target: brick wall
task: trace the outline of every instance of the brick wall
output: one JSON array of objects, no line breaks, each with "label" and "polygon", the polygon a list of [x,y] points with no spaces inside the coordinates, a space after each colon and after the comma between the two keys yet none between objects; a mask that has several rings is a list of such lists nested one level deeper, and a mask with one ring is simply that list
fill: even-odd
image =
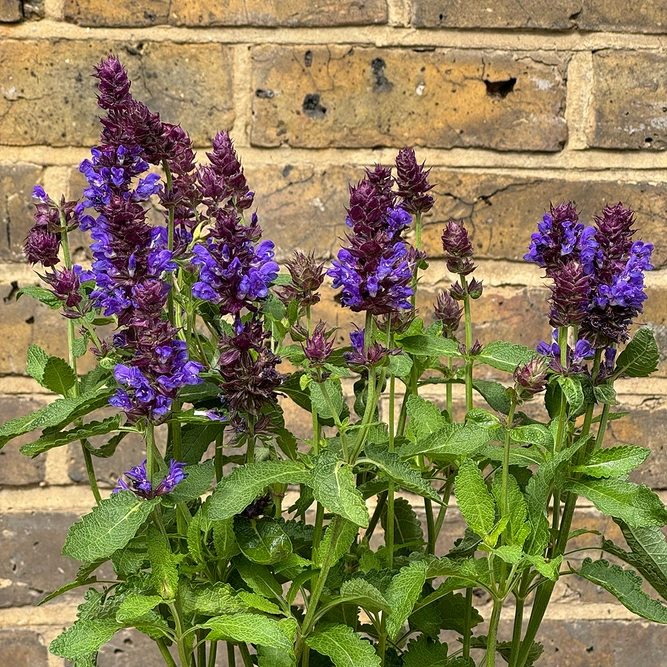
[{"label": "brick wall", "polygon": [[[29,197],[34,182],[43,183],[51,193],[75,192],[83,182],[75,168],[98,133],[91,65],[110,50],[120,55],[132,74],[137,95],[171,121],[181,121],[203,149],[217,128],[231,129],[256,196],[262,225],[285,259],[294,247],[331,257],[343,228],[346,184],[374,161],[391,162],[397,148],[411,144],[433,167],[437,204],[426,222],[425,243],[432,260],[424,287],[424,312],[433,293],[449,279],[438,256],[440,227],[449,217],[464,218],[472,231],[486,288],[484,300],[476,302],[477,334],[484,342],[503,337],[531,346],[548,334],[544,315],[547,292],[536,268],[519,262],[537,220],[550,200],[576,199],[587,219],[605,204],[620,200],[635,207],[645,237],[657,243],[656,270],[648,278],[650,297],[645,314],[667,351],[667,186],[663,183],[667,168],[667,53],[662,49],[667,29],[667,5],[661,0],[639,0],[632,5],[618,0],[269,0],[0,0],[0,415],[3,420],[34,410],[49,400],[24,373],[25,349],[32,342],[63,356],[64,323],[57,315],[24,299],[14,300],[16,289],[36,280],[21,258],[21,243],[32,221]],[[75,564],[58,556],[66,529],[92,502],[77,449],[55,449],[34,462],[21,456],[14,441],[0,455],[0,657],[16,667],[62,667],[62,660],[47,656],[46,643],[74,618],[76,594],[36,608],[43,593],[74,578]],[[545,667],[596,665],[614,667],[640,661],[648,667],[663,665],[664,628],[635,621],[606,594],[572,577],[559,583],[557,600],[548,615]],[[664,369],[651,382],[620,381],[620,401],[632,412],[628,421],[612,423],[608,440],[650,445],[655,452],[636,478],[667,493],[667,454],[662,437],[667,429],[667,380]],[[161,664],[145,638],[127,632],[117,636],[99,660],[102,667]],[[140,443],[128,442],[116,459],[98,465],[101,483],[109,489],[119,471],[139,457]],[[584,507],[576,521],[614,535],[614,526]],[[347,314],[334,307],[329,295],[320,312],[332,324],[344,324]],[[292,409],[289,415],[296,429],[304,416]],[[451,529],[462,528],[454,511]]]}]

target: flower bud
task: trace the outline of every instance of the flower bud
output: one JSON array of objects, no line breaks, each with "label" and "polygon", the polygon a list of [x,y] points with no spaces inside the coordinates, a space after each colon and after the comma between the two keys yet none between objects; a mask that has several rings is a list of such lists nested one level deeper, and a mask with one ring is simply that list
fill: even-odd
[{"label": "flower bud", "polygon": [[334,330],[326,331],[326,322],[320,321],[314,330],[311,336],[307,337],[304,344],[302,344],[302,348],[306,357],[310,362],[312,366],[321,366],[327,361],[331,354],[333,347],[333,340],[329,339]]},{"label": "flower bud", "polygon": [[515,387],[518,397],[522,400],[529,400],[536,394],[544,390],[547,380],[547,366],[544,360],[536,357],[526,364],[522,366],[517,367],[514,373]]},{"label": "flower bud", "polygon": [[468,233],[463,224],[450,219],[443,231],[442,237],[442,243],[448,270],[453,273],[461,275],[467,275],[475,269],[475,266],[471,259],[473,255],[473,248],[469,238]]},{"label": "flower bud", "polygon": [[458,329],[463,311],[458,305],[455,299],[447,292],[441,292],[438,296],[434,309],[435,318],[442,324],[444,336],[451,338],[456,331]]}]

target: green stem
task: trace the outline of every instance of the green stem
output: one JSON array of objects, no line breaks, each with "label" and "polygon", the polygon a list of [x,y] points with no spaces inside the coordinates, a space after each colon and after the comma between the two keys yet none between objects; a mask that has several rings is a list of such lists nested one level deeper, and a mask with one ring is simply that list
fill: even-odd
[{"label": "green stem", "polygon": [[239,650],[241,654],[242,660],[243,658],[244,667],[253,667],[252,658],[250,654],[246,643],[241,643],[237,646],[239,646]]},{"label": "green stem", "polygon": [[145,428],[146,458],[146,469],[148,478],[152,485],[155,470],[155,450],[154,429],[154,425],[152,422],[148,421]]},{"label": "green stem", "polygon": [[[390,479],[388,484],[387,497],[387,518],[385,536],[385,542],[387,553],[387,564],[389,569],[393,569],[395,534],[394,516],[395,510],[395,485],[393,479]],[[389,412],[388,421],[389,443],[388,448],[389,452],[393,453],[395,448],[394,419],[395,383],[395,378],[393,374],[390,379],[389,394]],[[391,349],[392,345],[391,322],[391,315],[387,319],[387,347]],[[380,654],[383,664],[384,664],[386,644],[386,636],[384,636],[384,647]]]},{"label": "green stem", "polygon": [[200,667],[204,667],[206,663],[206,644],[204,640],[204,630],[197,630],[196,635],[198,644],[197,649],[197,662]]},{"label": "green stem", "polygon": [[600,422],[595,442],[595,449],[599,449],[601,446],[604,439],[609,417],[610,407],[609,403],[605,403],[603,407],[600,419]]},{"label": "green stem", "polygon": [[383,492],[379,494],[375,510],[369,522],[369,525],[364,534],[364,540],[369,541],[373,534],[378,523],[387,500],[388,492]]},{"label": "green stem", "polygon": [[235,653],[234,644],[230,642],[227,642],[227,657],[228,667],[236,667],[236,657]]},{"label": "green stem", "polygon": [[215,469],[216,483],[219,483],[223,477],[223,462],[224,440],[224,427],[221,432],[216,436],[215,447],[215,456],[214,465]]},{"label": "green stem", "polygon": [[254,418],[250,415],[247,416],[248,432],[248,443],[246,455],[246,459],[248,463],[253,463],[255,458],[255,444],[254,422]]},{"label": "green stem", "polygon": [[[446,383],[446,408],[449,416],[453,421],[453,387],[451,382]],[[453,369],[453,362],[452,357],[447,357],[447,366],[449,373],[449,379],[451,380]]]},{"label": "green stem", "polygon": [[324,508],[321,503],[318,502],[316,505],[316,512],[315,525],[314,529],[312,546],[313,550],[318,548],[321,540],[323,529]]},{"label": "green stem", "polygon": [[472,337],[472,325],[470,301],[470,297],[468,293],[468,288],[466,279],[464,275],[460,275],[460,279],[464,294],[464,307],[465,329],[466,352],[467,356],[465,366],[466,411],[473,410],[473,388],[472,384],[473,378],[473,360],[468,356],[473,344]]},{"label": "green stem", "polygon": [[215,667],[216,660],[217,656],[217,641],[211,641],[209,650],[207,667]]},{"label": "green stem", "polygon": [[507,425],[505,435],[503,458],[501,494],[502,500],[501,517],[509,515],[508,488],[509,466],[511,443],[511,432],[512,424],[516,407],[516,400],[512,398],[509,412],[507,418]]},{"label": "green stem", "polygon": [[516,667],[519,649],[521,644],[521,640],[523,617],[526,595],[526,590],[530,583],[530,570],[526,569],[523,573],[519,590],[515,595],[515,612],[509,666],[507,667]]},{"label": "green stem", "polygon": [[466,604],[464,616],[464,623],[463,644],[462,653],[464,658],[470,657],[471,633],[472,617],[473,595],[473,587],[466,588]]},{"label": "green stem", "polygon": [[447,479],[442,494],[443,504],[440,508],[435,526],[435,536],[436,542],[445,519],[450,500],[451,492],[454,482],[454,475],[450,475]]},{"label": "green stem", "polygon": [[485,663],[486,667],[495,667],[496,661],[496,649],[498,628],[502,610],[503,600],[501,599],[494,599],[493,608],[488,631],[486,657]]},{"label": "green stem", "polygon": [[176,663],[173,658],[168,648],[165,643],[164,639],[160,638],[155,640],[158,647],[166,663],[170,667],[177,667]]}]

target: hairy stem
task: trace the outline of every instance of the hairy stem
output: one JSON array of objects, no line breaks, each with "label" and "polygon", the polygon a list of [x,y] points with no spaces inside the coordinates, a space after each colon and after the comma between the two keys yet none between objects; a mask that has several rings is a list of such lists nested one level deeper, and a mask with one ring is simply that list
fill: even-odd
[{"label": "hairy stem", "polygon": [[496,661],[496,649],[498,628],[502,610],[503,603],[503,599],[494,599],[493,608],[488,631],[486,657],[485,663],[486,667],[495,667]]},{"label": "hairy stem", "polygon": [[170,652],[163,638],[159,638],[155,640],[155,641],[161,654],[165,661],[168,667],[178,667]]}]

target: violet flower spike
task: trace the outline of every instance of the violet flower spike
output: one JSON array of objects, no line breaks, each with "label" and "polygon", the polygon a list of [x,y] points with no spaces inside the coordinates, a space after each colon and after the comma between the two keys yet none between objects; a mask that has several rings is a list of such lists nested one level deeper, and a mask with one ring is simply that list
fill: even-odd
[{"label": "violet flower spike", "polygon": [[401,208],[413,215],[421,215],[431,210],[435,199],[427,193],[434,187],[428,180],[430,169],[425,169],[425,163],[418,165],[414,150],[410,148],[404,148],[397,154],[396,163],[398,195],[402,199]]},{"label": "violet flower spike", "polygon": [[112,491],[115,493],[126,490],[132,491],[138,497],[146,500],[150,500],[171,493],[175,487],[188,477],[188,473],[183,472],[186,464],[171,459],[169,465],[169,469],[167,474],[154,490],[146,472],[146,460],[144,460],[140,466],[136,466],[123,473],[130,481],[129,486],[122,477],[119,477],[117,487]]}]

